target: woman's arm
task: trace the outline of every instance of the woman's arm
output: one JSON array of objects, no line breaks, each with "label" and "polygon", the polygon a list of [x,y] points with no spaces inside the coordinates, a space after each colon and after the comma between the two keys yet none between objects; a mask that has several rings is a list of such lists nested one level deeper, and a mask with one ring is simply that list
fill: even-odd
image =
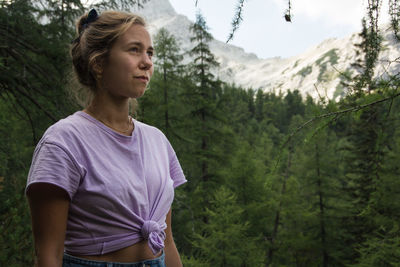
[{"label": "woman's arm", "polygon": [[54,267],[62,267],[62,262],[64,249],[64,245],[69,205],[70,201],[67,193],[62,189],[54,185],[43,183],[38,183],[30,186],[30,187],[27,193],[31,212],[32,226],[34,238],[36,259],[35,266],[41,267],[45,267],[49,266]]},{"label": "woman's arm", "polygon": [[167,227],[165,231],[166,235],[165,246],[165,262],[167,267],[182,267],[182,263],[178,252],[175,244],[173,238],[171,226],[171,216],[172,208],[171,208],[168,213],[166,217],[166,221]]}]

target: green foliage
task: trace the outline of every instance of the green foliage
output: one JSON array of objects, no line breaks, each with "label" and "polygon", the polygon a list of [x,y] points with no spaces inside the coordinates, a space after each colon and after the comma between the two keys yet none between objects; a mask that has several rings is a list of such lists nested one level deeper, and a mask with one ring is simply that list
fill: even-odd
[{"label": "green foliage", "polygon": [[0,195],[0,226],[0,266],[32,266],[33,244],[29,212],[26,201],[24,197],[24,189],[26,181],[26,177],[30,162],[33,149],[33,143],[32,136],[29,132],[30,125],[25,121],[23,117],[15,113],[10,104],[0,99]]},{"label": "green foliage", "polygon": [[362,212],[362,216],[370,217],[372,220],[373,230],[368,232],[366,240],[360,245],[359,252],[361,256],[359,262],[354,266],[397,266],[400,258],[400,231],[398,222],[400,219],[399,215],[400,209],[399,201],[400,183],[398,178],[400,174],[395,162],[399,159],[398,153],[393,153],[399,145],[399,134],[397,129],[393,132],[391,131],[386,135],[393,136],[393,142],[388,142],[384,139],[380,139],[379,147],[386,147],[384,154],[384,162],[382,159],[381,166],[382,170],[379,175],[375,190],[370,194],[370,198],[367,205]]},{"label": "green foliage", "polygon": [[173,35],[166,30],[165,28],[161,28],[157,34],[154,39],[155,53],[155,62],[158,66],[162,68],[163,72],[169,72],[173,73],[179,70],[178,66],[183,57],[180,53],[180,49],[176,40]]},{"label": "green foliage", "polygon": [[[2,206],[0,220],[2,222],[0,225],[0,247],[1,251],[0,256],[0,264],[3,266],[33,266],[33,257],[34,253],[33,248],[33,242],[31,234],[30,218],[27,204],[22,193],[19,193],[13,200],[10,196],[6,201],[2,202]],[[8,187],[11,185],[5,185]]]},{"label": "green foliage", "polygon": [[207,26],[204,18],[201,13],[197,13],[196,18],[196,22],[189,28],[193,34],[190,40],[194,43],[194,47],[189,51],[189,55],[193,57],[193,61],[191,73],[193,76],[193,78],[200,82],[200,88],[204,88],[206,86],[212,86],[212,81],[214,77],[212,70],[219,65],[214,56],[211,52],[209,48],[208,43],[212,40],[212,36],[208,31],[208,26]]},{"label": "green foliage", "polygon": [[180,49],[175,39],[166,29],[162,28],[157,34],[154,41],[155,47],[156,65],[161,69],[162,77],[162,81],[160,85],[163,89],[163,93],[164,99],[163,103],[164,111],[164,126],[163,128],[167,137],[170,137],[170,116],[171,118],[170,109],[171,97],[173,100],[176,96],[176,92],[170,92],[174,85],[174,82],[178,76],[178,72],[182,71],[182,67],[180,63],[184,57],[180,53]]},{"label": "green foliage", "polygon": [[365,18],[362,22],[363,29],[359,35],[362,39],[361,43],[355,45],[357,49],[356,51],[358,58],[353,64],[353,68],[357,70],[358,74],[353,78],[354,82],[352,86],[350,86],[351,93],[356,96],[361,96],[362,91],[368,89],[366,90],[370,91],[374,90],[376,86],[373,78],[375,70],[375,66],[378,59],[379,54],[381,50],[382,38],[374,22],[370,17],[369,22],[369,26]]},{"label": "green foliage", "polygon": [[[193,151],[201,167],[199,175],[200,179],[204,182],[204,186],[213,188],[212,184],[217,182],[215,172],[210,171],[210,166],[215,161],[219,159],[218,151],[214,150],[214,145],[217,140],[221,140],[224,134],[224,120],[218,107],[221,103],[220,97],[221,93],[220,81],[215,80],[213,70],[218,64],[210,50],[208,44],[211,39],[211,35],[207,31],[207,26],[204,19],[200,13],[197,13],[196,23],[189,27],[193,34],[191,40],[195,46],[189,51],[189,55],[193,58],[193,62],[190,66],[190,78],[192,85],[185,90],[185,100],[196,123],[193,128],[195,131],[194,136],[198,141],[198,147]],[[206,197],[204,202],[207,203]]]},{"label": "green foliage", "polygon": [[338,85],[337,84],[336,89],[333,96],[333,99],[336,99],[338,96],[341,97],[341,98],[346,96],[346,94],[345,90],[348,85],[348,82],[351,81],[352,71],[351,69],[348,69],[339,75],[340,81]]},{"label": "green foliage", "polygon": [[221,186],[215,193],[206,212],[209,219],[208,223],[203,226],[204,235],[197,234],[193,245],[199,249],[201,254],[207,261],[207,266],[256,266],[262,264],[262,250],[257,246],[258,240],[245,235],[250,225],[247,221],[243,221],[242,216],[244,210],[237,206],[235,194],[231,191]]},{"label": "green foliage", "polygon": [[182,254],[180,254],[183,266],[193,267],[197,267],[206,266],[208,265],[208,263],[192,256],[193,257],[188,257],[184,254],[180,253]]},{"label": "green foliage", "polygon": [[[187,51],[192,57],[192,64],[182,66],[180,45],[171,34],[162,29],[155,39],[156,53],[155,61],[156,67],[149,89],[139,101],[138,119],[159,128],[165,132],[174,147],[189,182],[176,191],[172,217],[175,240],[185,266],[343,266],[397,266],[400,259],[400,198],[400,170],[398,166],[400,151],[400,102],[397,98],[359,110],[321,119],[319,123],[304,129],[291,137],[286,146],[282,146],[288,135],[308,120],[320,115],[370,103],[396,94],[399,83],[398,76],[384,83],[371,80],[374,57],[378,51],[378,43],[372,30],[363,31],[364,42],[360,46],[360,68],[370,68],[364,75],[351,79],[354,69],[346,71],[340,76],[343,83],[336,94],[344,97],[343,101],[317,103],[310,97],[304,100],[299,91],[294,90],[278,94],[243,88],[221,82],[214,75],[218,65],[208,46],[210,38],[204,18],[199,14],[197,22],[192,28],[193,50]],[[7,1],[0,10],[1,27],[0,68],[0,242],[0,266],[31,266],[33,261],[33,246],[28,207],[23,193],[34,147],[46,128],[55,121],[76,110],[76,106],[67,98],[66,79],[69,67],[67,52],[68,43],[73,37],[73,20],[83,12],[81,1],[48,1],[48,10],[38,10],[32,1]],[[336,51],[331,49],[318,60],[321,81],[327,78],[327,67],[338,62]],[[126,4],[130,1],[114,1],[96,3],[101,7]],[[342,92],[351,86],[359,94],[346,97]],[[310,65],[298,72],[304,76],[312,70]],[[366,95],[364,90],[369,84],[373,85]],[[43,15],[50,19],[38,22]]]}]

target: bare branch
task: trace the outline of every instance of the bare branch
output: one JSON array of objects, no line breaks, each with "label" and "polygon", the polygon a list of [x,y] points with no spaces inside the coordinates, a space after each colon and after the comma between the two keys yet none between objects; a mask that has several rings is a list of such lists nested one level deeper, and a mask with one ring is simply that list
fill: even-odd
[{"label": "bare branch", "polygon": [[[20,120],[26,121],[26,119],[27,117],[31,127],[33,145],[36,145],[38,141],[37,138],[36,132],[33,120],[30,114],[31,114],[26,108],[24,104],[22,102],[19,97],[14,94],[14,92],[10,91],[8,92],[6,91],[7,96],[10,93],[13,97],[16,102],[17,102],[18,106],[18,107],[15,104],[14,101],[10,100],[13,98],[9,97],[9,98],[16,113],[22,119]],[[20,113],[18,108],[19,107],[24,111],[24,112],[26,116],[24,116]]]},{"label": "bare branch", "polygon": [[325,101],[321,95],[318,89],[316,84],[315,83],[313,84],[316,91],[318,95],[319,99],[323,105]]},{"label": "bare branch", "polygon": [[53,122],[57,122],[57,119],[50,113],[38,102],[32,97],[26,93],[22,90],[17,87],[19,86],[15,86],[14,88],[18,93],[22,95],[31,102],[37,107],[45,113],[49,118],[53,120]]}]

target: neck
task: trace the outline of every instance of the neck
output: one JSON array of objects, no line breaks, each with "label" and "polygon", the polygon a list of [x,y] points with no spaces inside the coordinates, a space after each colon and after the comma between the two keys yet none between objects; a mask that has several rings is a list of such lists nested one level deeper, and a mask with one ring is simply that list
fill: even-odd
[{"label": "neck", "polygon": [[99,92],[94,98],[88,107],[84,111],[98,120],[107,126],[111,128],[116,131],[126,135],[130,135],[133,129],[129,117],[129,98],[120,98],[114,97],[109,94]]}]

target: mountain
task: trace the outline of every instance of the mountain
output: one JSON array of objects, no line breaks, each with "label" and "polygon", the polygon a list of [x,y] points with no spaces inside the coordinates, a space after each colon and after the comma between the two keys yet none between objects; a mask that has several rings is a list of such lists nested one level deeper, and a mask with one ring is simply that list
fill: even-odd
[{"label": "mountain", "polygon": [[[328,39],[299,55],[288,58],[277,57],[264,59],[259,58],[254,54],[245,52],[242,48],[213,39],[210,43],[210,49],[221,64],[215,76],[228,83],[234,83],[243,87],[284,93],[288,90],[299,90],[303,96],[310,95],[314,98],[326,97],[330,99],[338,99],[346,94],[346,89],[339,83],[344,78],[343,74],[355,74],[356,70],[351,65],[356,60],[355,45],[361,41],[357,32],[347,37],[340,39]],[[194,23],[185,16],[177,14],[168,0],[151,0],[144,4],[144,9],[132,10],[145,17],[149,25],[149,30],[152,35],[156,34],[159,29],[163,27],[173,34],[180,44],[183,51],[188,51],[192,46],[190,39],[191,34],[188,28]],[[383,46],[375,76],[387,77],[388,73],[398,73],[400,66],[393,63],[400,55],[400,43],[396,40],[387,26],[383,31],[384,41]],[[186,58],[187,63],[191,60]]]}]

